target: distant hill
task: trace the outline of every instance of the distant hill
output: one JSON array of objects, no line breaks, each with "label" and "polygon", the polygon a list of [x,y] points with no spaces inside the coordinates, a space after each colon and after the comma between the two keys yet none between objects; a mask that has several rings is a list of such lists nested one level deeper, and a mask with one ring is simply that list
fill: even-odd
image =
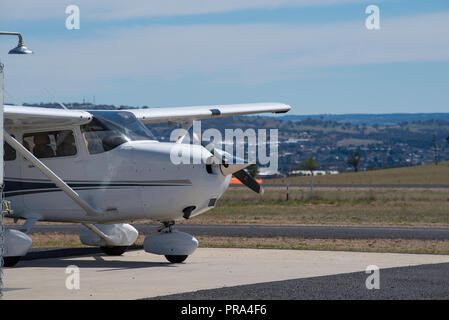
[{"label": "distant hill", "polygon": [[[315,158],[320,165],[321,170],[353,171],[351,167],[346,163],[350,153],[356,150],[360,152],[362,159],[360,165],[360,170],[370,170],[421,165],[435,160],[435,145],[437,149],[437,157],[439,161],[449,160],[449,122],[438,118],[434,118],[423,121],[402,122],[398,125],[382,126],[377,124],[363,125],[319,119],[293,120],[285,121],[278,117],[250,116],[203,120],[201,124],[202,129],[213,128],[217,129],[223,133],[225,129],[278,129],[279,144],[278,153],[278,161],[280,173],[288,174],[291,170],[295,170],[300,162],[310,157]],[[155,124],[148,127],[160,140],[167,141],[173,128],[164,124]]]},{"label": "distant hill", "polygon": [[[251,116],[229,117],[205,120],[201,122],[202,129],[212,128],[217,129],[224,135],[225,129],[278,129],[279,146],[278,151],[279,172],[288,175],[290,171],[295,170],[300,162],[310,157],[315,158],[320,165],[320,170],[337,170],[341,172],[353,171],[347,162],[349,154],[357,150],[361,153],[360,171],[398,167],[415,166],[433,162],[436,156],[439,161],[449,160],[449,113],[396,113],[391,114],[293,115],[288,114],[276,117],[263,115]],[[147,126],[158,139],[162,141],[168,141],[172,130],[180,126],[161,123]],[[68,103],[64,103],[68,108],[79,109],[135,109],[131,106],[100,105],[88,103]],[[45,103],[23,104],[29,106],[56,108],[61,108],[58,103]]]},{"label": "distant hill", "polygon": [[437,119],[447,121],[449,121],[449,113],[394,113],[390,114],[329,114],[307,115],[285,115],[280,118],[287,121],[300,121],[310,119],[326,121],[335,121],[340,123],[344,123],[348,122],[352,124],[358,124],[360,125],[365,124],[369,126],[376,124],[382,126],[398,125],[407,122],[423,122],[432,119]]}]

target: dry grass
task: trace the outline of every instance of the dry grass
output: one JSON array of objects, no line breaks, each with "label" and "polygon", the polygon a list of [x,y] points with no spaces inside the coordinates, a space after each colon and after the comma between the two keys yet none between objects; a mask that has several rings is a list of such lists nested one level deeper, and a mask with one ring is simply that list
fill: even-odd
[{"label": "dry grass", "polygon": [[55,248],[66,247],[87,247],[81,244],[78,234],[51,233],[46,233],[44,234],[38,233],[34,234],[28,234],[33,241],[33,247]]},{"label": "dry grass", "polygon": [[192,223],[262,224],[336,225],[401,225],[444,226],[449,225],[449,191],[442,189],[411,190],[407,189],[334,189],[334,188],[315,190],[313,199],[310,198],[310,192],[309,188],[289,188],[289,202],[285,201],[285,189],[277,187],[265,188],[265,194],[261,197],[248,189],[240,188],[230,188],[218,203],[216,208],[191,220]]},{"label": "dry grass", "polygon": [[[313,199],[311,199],[309,188],[289,187],[289,202],[285,201],[285,189],[280,187],[265,187],[265,194],[261,196],[243,187],[230,188],[218,202],[217,207],[201,215],[188,220],[182,220],[177,223],[210,224],[263,224],[286,225],[381,225],[404,226],[449,226],[449,189],[389,189],[323,188],[315,189]],[[136,221],[133,223],[154,223],[154,221],[145,220],[143,221]],[[12,219],[4,219],[4,224],[12,223]],[[38,222],[38,224],[52,224],[47,222]]]},{"label": "dry grass", "polygon": [[313,250],[327,250],[350,251],[383,252],[420,253],[430,253],[449,254],[449,241],[426,240],[380,239],[310,239],[288,238],[257,238],[235,237],[198,237],[201,247],[222,247],[273,248],[290,249]]},{"label": "dry grass", "polygon": [[[345,251],[390,252],[415,253],[430,253],[449,254],[449,241],[430,240],[374,239],[367,240],[363,239],[311,239],[289,238],[278,237],[273,238],[233,237],[225,237],[197,236],[201,247],[217,247],[262,248],[294,249],[303,250],[332,250]],[[86,247],[79,242],[78,235],[72,234],[32,234],[30,235],[33,240],[33,247]],[[139,236],[136,245],[143,245],[144,236]]]},{"label": "dry grass", "polygon": [[[51,222],[41,221],[37,221],[36,224],[47,225],[56,225],[65,224],[67,223],[57,222]],[[11,218],[4,217],[3,219],[3,223],[6,225],[10,224],[14,224],[14,220],[15,219]],[[17,222],[17,224],[22,224],[27,220],[23,219],[19,219]]]},{"label": "dry grass", "polygon": [[[314,183],[317,184],[444,184],[449,185],[449,162],[439,163],[438,166],[431,164],[422,166],[398,168],[370,171],[342,173],[343,174],[334,175],[320,176],[314,177]],[[267,184],[310,184],[310,177],[301,176],[303,177],[291,177],[280,179],[272,179],[264,181]]]}]

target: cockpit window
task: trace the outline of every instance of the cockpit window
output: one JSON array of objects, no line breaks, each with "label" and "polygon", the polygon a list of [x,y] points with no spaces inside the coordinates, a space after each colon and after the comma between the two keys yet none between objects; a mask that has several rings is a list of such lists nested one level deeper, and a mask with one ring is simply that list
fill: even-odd
[{"label": "cockpit window", "polygon": [[88,111],[94,116],[91,122],[80,127],[89,153],[92,154],[97,154],[111,150],[124,143],[129,141],[144,140],[157,140],[147,128],[130,112],[124,111]]}]

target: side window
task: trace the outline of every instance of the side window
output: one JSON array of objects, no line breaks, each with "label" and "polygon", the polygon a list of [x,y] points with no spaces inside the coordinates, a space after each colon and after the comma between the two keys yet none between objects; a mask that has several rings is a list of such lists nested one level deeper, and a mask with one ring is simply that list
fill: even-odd
[{"label": "side window", "polygon": [[33,133],[28,133],[23,135],[23,145],[38,158],[45,158],[58,157],[71,156],[76,155],[77,152],[73,132],[70,130],[65,130],[61,131],[57,131]]},{"label": "side window", "polygon": [[12,161],[16,159],[16,153],[15,149],[12,148],[8,143],[4,142],[4,161]]}]

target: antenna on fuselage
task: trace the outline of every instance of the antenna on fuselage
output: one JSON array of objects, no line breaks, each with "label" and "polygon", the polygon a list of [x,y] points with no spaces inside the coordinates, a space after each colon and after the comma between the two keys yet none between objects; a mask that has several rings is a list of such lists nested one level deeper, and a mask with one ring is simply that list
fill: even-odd
[{"label": "antenna on fuselage", "polygon": [[44,88],[44,90],[46,90],[49,95],[53,97],[56,102],[64,109],[68,110],[68,109],[63,103],[59,101],[55,95],[50,92],[47,88]]}]

